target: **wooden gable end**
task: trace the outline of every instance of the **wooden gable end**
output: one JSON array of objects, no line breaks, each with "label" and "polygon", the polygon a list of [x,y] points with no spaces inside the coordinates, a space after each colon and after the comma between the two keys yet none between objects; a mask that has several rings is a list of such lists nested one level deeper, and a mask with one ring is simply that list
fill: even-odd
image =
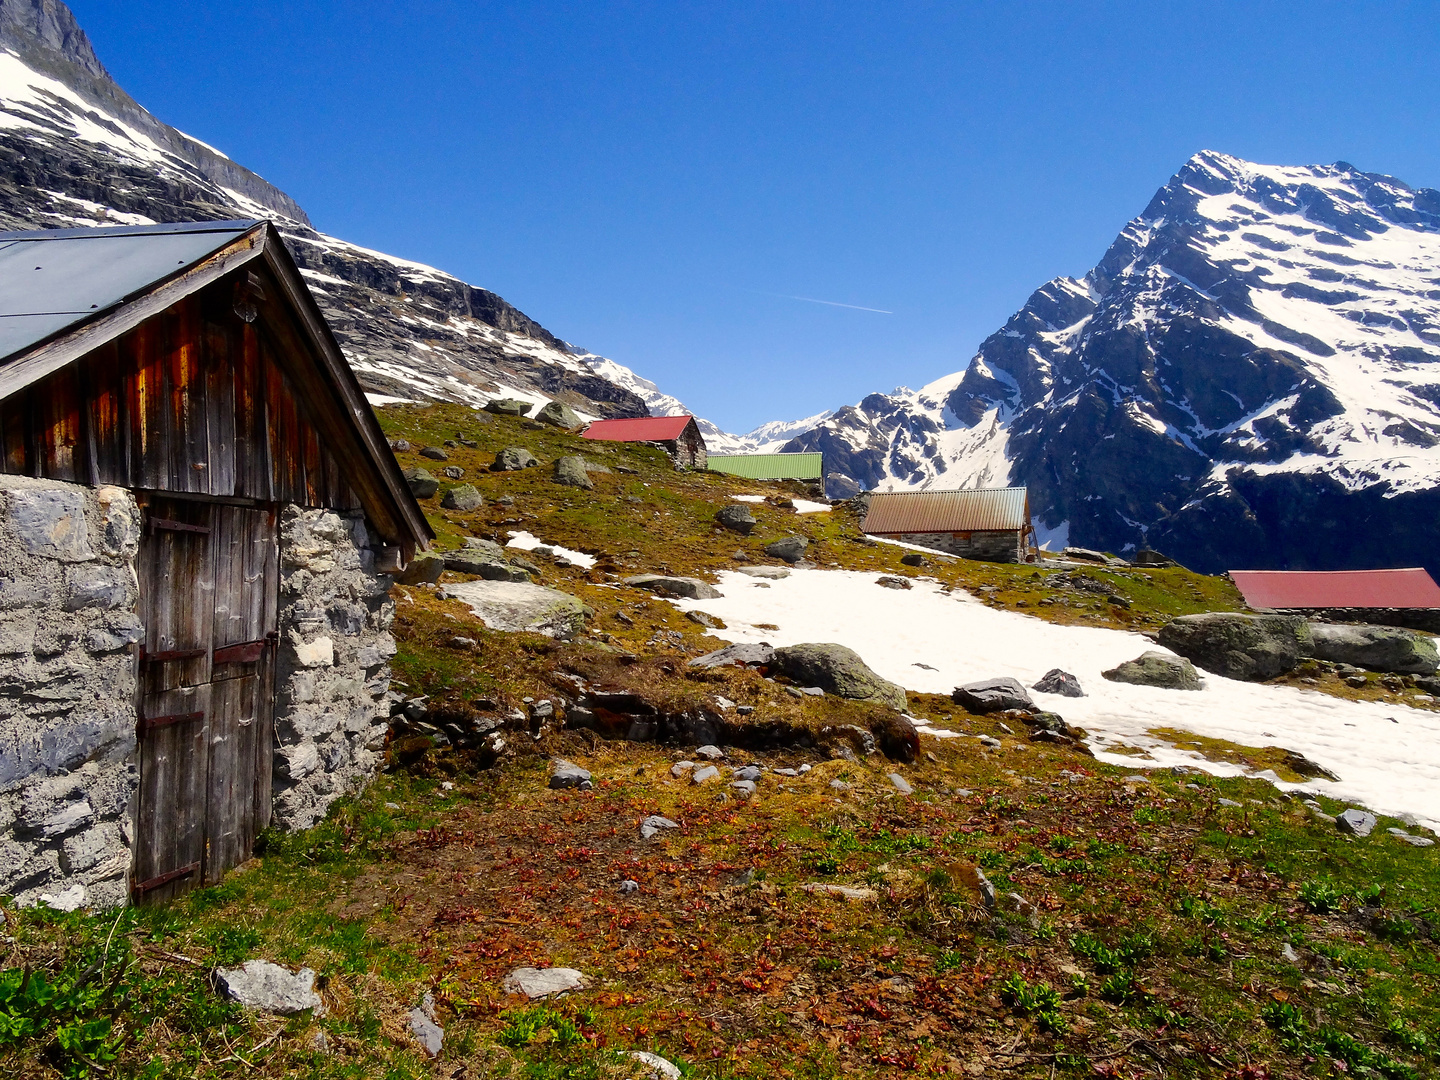
[{"label": "wooden gable end", "polygon": [[[184,298],[56,372],[0,401],[0,471],[96,485],[342,509],[362,506],[350,481],[356,474],[354,440],[324,413],[324,402],[303,393],[315,366],[284,305],[274,301],[280,286],[271,274],[240,271]],[[254,289],[259,316],[247,323],[236,313],[237,288]]]}]

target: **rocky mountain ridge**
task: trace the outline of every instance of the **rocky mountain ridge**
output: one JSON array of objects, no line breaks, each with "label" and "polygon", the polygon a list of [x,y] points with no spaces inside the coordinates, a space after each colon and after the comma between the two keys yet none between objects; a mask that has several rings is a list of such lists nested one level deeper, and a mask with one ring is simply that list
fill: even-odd
[{"label": "rocky mountain ridge", "polygon": [[1155,546],[1202,570],[1237,567],[1324,568],[1440,564],[1432,539],[1440,528],[1440,193],[1341,164],[1304,167],[1262,166],[1207,150],[1193,157],[1122,232],[1098,265],[1082,279],[1058,278],[1039,288],[1005,326],[985,340],[968,366],[921,389],[871,395],[790,441],[785,450],[824,450],[832,496],[872,488],[1027,485],[1042,538],[1116,551]]},{"label": "rocky mountain ridge", "polygon": [[363,385],[376,400],[453,400],[479,404],[502,395],[540,402],[559,397],[588,417],[644,416],[651,408],[632,386],[647,382],[619,364],[574,348],[495,294],[431,267],[372,251],[318,232],[294,199],[222,153],[156,119],[113,81],[69,9],[57,0],[0,0],[0,229],[10,230],[265,217],[275,221]]}]

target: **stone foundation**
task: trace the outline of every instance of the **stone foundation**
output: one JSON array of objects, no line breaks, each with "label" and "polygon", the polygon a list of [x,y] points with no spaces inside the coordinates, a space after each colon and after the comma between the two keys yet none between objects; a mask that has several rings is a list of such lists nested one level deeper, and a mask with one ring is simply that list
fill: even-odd
[{"label": "stone foundation", "polygon": [[917,533],[893,535],[893,539],[968,559],[1002,562],[1024,562],[1025,554],[1022,542],[1022,534],[1016,530],[999,531],[977,531],[969,533]]},{"label": "stone foundation", "polygon": [[389,661],[397,649],[390,633],[395,606],[388,593],[393,578],[376,570],[382,541],[369,532],[362,513],[304,509],[289,505],[281,515],[279,631],[281,638],[276,676],[274,797],[272,825],[301,830],[321,821],[333,800],[359,789],[375,773],[388,728]]},{"label": "stone foundation", "polygon": [[136,659],[133,644],[142,639],[135,565],[142,520],[131,493],[115,487],[92,488],[19,476],[0,475],[0,894],[12,894],[21,905],[61,894],[86,906],[109,907],[124,903],[131,860],[131,825],[136,792]]}]

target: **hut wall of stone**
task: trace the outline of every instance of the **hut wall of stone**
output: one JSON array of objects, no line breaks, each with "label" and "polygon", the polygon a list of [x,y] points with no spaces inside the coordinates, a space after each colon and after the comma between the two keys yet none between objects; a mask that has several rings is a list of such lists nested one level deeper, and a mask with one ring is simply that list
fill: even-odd
[{"label": "hut wall of stone", "polygon": [[896,535],[894,539],[969,559],[1002,562],[1018,562],[1024,559],[1023,534],[1018,530],[996,530],[965,533],[938,532],[934,533],[909,533]]},{"label": "hut wall of stone", "polygon": [[103,907],[124,903],[132,857],[132,824],[138,777],[136,765],[136,642],[142,639],[135,565],[142,519],[130,492],[117,487],[87,488],[59,481],[0,475],[0,891],[28,904],[46,895]]},{"label": "hut wall of stone", "polygon": [[391,634],[395,604],[388,595],[393,579],[375,568],[383,542],[368,528],[362,512],[307,509],[292,505],[283,510],[280,527],[280,648],[276,678],[275,733],[276,744],[272,825],[303,830],[319,822],[335,799],[358,790],[375,773],[388,729],[390,662],[397,648]]}]

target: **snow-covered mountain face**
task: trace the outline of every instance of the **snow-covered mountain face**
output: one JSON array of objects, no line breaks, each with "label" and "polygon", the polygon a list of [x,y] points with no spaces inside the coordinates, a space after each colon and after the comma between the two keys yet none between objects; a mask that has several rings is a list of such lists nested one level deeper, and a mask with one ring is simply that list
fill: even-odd
[{"label": "snow-covered mountain face", "polygon": [[1244,566],[1311,568],[1440,564],[1440,196],[1351,166],[1273,167],[1205,151],[1191,159],[1123,231],[1098,266],[1082,279],[1059,278],[1038,289],[1002,329],[987,339],[964,371],[916,391],[872,395],[791,441],[785,450],[824,450],[832,495],[862,488],[1027,484],[1042,538],[1119,551],[1150,545],[1207,571]]},{"label": "snow-covered mountain face", "polygon": [[158,121],[113,82],[69,10],[57,0],[0,0],[0,229],[7,230],[264,217],[274,220],[371,400],[451,400],[478,404],[503,395],[541,403],[558,396],[587,418],[646,415],[650,405],[631,386],[651,385],[620,365],[573,348],[495,294],[430,267],[362,248],[318,232],[292,198],[213,148]]}]

